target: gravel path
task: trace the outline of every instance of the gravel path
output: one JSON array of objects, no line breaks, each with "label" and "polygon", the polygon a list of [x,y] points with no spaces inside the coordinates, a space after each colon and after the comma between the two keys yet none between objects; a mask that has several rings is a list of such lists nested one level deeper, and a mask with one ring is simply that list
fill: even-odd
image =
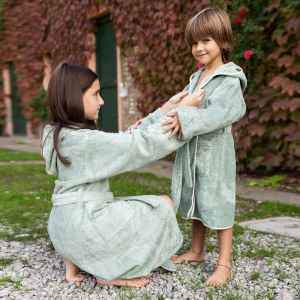
[{"label": "gravel path", "polygon": [[[179,265],[177,273],[153,272],[149,274],[150,283],[145,287],[138,289],[119,288],[111,286],[103,287],[97,285],[94,277],[84,272],[85,278],[83,282],[66,282],[64,265],[58,254],[47,246],[48,241],[41,239],[38,243],[30,244],[0,241],[0,299],[116,299],[198,299],[281,299],[286,300],[299,299],[300,285],[300,257],[289,257],[287,253],[299,248],[299,241],[291,238],[269,234],[256,234],[252,235],[251,231],[246,231],[243,236],[239,236],[239,240],[234,240],[235,259],[232,266],[232,276],[225,288],[219,289],[206,287],[202,284],[213,272],[217,262],[218,254],[216,249],[211,253],[207,253],[203,263],[186,263]],[[267,251],[271,247],[277,247],[282,255],[271,258],[265,257],[255,258],[243,257],[253,251],[253,244]],[[182,251],[190,245],[190,238],[186,235]],[[216,246],[218,240],[210,237],[210,246]],[[10,264],[5,267],[3,262],[13,259]],[[248,241],[247,245],[240,241],[243,240]],[[9,282],[2,282],[4,277]]]}]

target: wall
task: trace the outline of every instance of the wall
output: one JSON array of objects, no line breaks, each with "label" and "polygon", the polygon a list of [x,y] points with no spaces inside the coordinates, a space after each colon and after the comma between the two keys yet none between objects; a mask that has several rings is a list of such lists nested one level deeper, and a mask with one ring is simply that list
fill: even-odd
[{"label": "wall", "polygon": [[121,63],[122,67],[121,71],[123,76],[122,76],[128,88],[128,97],[123,97],[121,98],[122,112],[122,123],[123,131],[127,130],[128,127],[133,124],[139,119],[143,116],[141,114],[137,109],[137,98],[139,97],[140,93],[140,92],[133,84],[134,80],[131,75],[129,71],[128,62],[128,58],[124,57],[121,57]]}]

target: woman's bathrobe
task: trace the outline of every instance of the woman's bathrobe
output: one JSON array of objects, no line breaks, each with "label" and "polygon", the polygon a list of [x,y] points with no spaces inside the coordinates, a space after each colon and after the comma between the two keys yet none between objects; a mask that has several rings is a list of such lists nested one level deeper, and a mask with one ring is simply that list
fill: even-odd
[{"label": "woman's bathrobe", "polygon": [[53,127],[49,125],[45,127],[43,137],[43,156],[46,162],[46,170],[48,174],[60,176],[55,183],[55,189],[52,197],[53,205],[48,224],[48,231],[52,242],[57,252],[81,268],[103,281],[110,281],[116,278],[123,278],[127,279],[147,275],[154,269],[161,267],[170,271],[176,271],[176,266],[169,260],[182,245],[182,235],[177,223],[175,214],[170,204],[161,197],[149,195],[116,198],[110,190],[109,183],[109,177],[138,168],[163,157],[184,145],[185,141],[178,140],[177,136],[170,140],[167,134],[162,134],[164,127],[159,126],[168,118],[162,116],[160,109],[146,117],[140,129],[133,130],[116,134],[93,130],[75,130],[63,128],[59,136],[59,145],[60,153],[71,161],[71,165],[67,167],[63,165],[57,157],[53,142]]}]

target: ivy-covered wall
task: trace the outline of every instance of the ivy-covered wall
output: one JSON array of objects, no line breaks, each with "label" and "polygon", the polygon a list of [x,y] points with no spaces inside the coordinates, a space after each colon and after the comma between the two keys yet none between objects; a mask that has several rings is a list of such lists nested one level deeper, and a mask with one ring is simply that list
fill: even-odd
[{"label": "ivy-covered wall", "polygon": [[1,65],[13,58],[19,75],[19,88],[24,98],[41,86],[43,65],[41,58],[44,53],[50,54],[53,67],[62,60],[67,59],[85,63],[86,53],[92,50],[86,48],[85,39],[88,33],[95,29],[94,22],[86,17],[90,9],[110,8],[119,44],[128,61],[129,71],[140,94],[137,102],[138,108],[144,116],[166,101],[172,95],[183,89],[188,82],[189,76],[197,70],[197,66],[184,41],[184,31],[189,19],[206,6],[219,6],[227,11],[231,19],[234,34],[235,48],[231,59],[243,68],[248,78],[248,87],[245,94],[248,109],[244,118],[235,125],[237,160],[239,170],[270,170],[283,169],[300,170],[300,45],[299,41],[300,29],[300,0],[243,0],[222,1],[208,0],[142,0],[65,0],[55,1],[51,0],[41,1],[2,0],[4,7],[1,27],[0,46],[5,52],[0,58]]}]

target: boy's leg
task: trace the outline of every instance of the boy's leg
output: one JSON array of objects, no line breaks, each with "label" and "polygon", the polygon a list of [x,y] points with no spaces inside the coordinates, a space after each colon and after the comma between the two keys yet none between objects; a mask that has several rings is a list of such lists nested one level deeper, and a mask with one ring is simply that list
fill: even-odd
[{"label": "boy's leg", "polygon": [[182,263],[184,261],[203,261],[204,259],[204,243],[206,228],[200,220],[197,220],[193,219],[192,224],[192,249],[188,252],[180,256],[174,255],[171,260],[172,260],[174,264]]},{"label": "boy's leg", "polygon": [[219,258],[217,268],[213,275],[205,282],[206,285],[210,285],[217,286],[221,287],[228,279],[230,275],[230,259],[232,244],[233,229],[232,227],[227,229],[217,231],[218,235],[219,247]]}]

